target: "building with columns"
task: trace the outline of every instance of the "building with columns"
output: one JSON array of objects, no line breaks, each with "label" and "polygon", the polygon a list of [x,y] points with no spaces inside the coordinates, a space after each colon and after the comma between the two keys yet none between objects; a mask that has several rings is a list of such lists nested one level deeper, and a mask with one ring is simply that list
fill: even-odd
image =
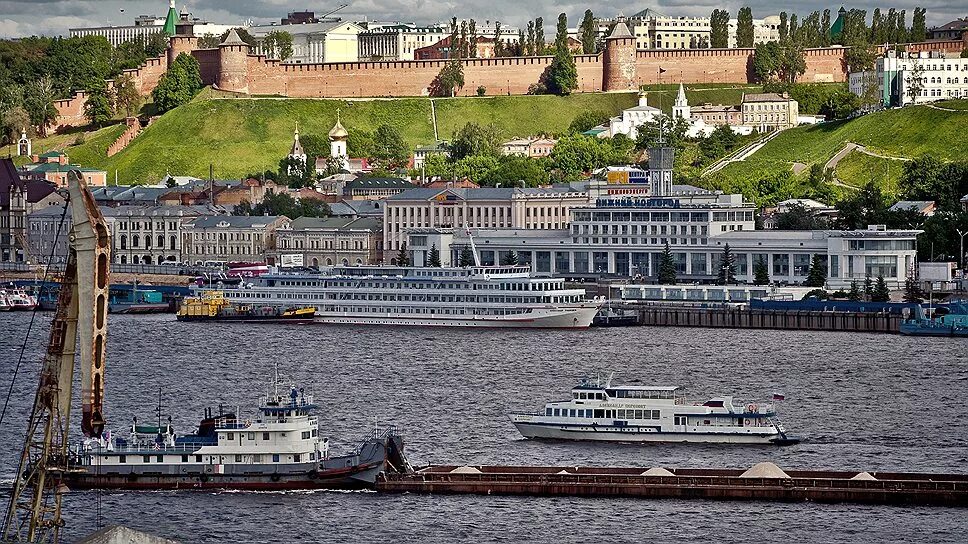
[{"label": "building with columns", "polygon": [[189,261],[185,245],[185,235],[189,224],[202,217],[224,216],[224,209],[198,205],[169,205],[135,206],[126,205],[114,207],[101,207],[102,211],[111,233],[113,242],[112,251],[114,262],[121,264],[152,264],[156,265],[168,262],[180,263]]},{"label": "building with columns", "polygon": [[285,216],[203,216],[188,222],[184,227],[184,237],[183,246],[185,250],[184,262],[192,264],[201,264],[207,262],[260,262],[275,263],[274,257],[276,246],[276,231],[288,225],[291,220]]},{"label": "building with columns", "polygon": [[546,188],[484,188],[472,189],[450,188],[421,188],[408,190],[387,198],[384,207],[384,238],[386,251],[397,251],[406,239],[406,230],[412,228],[458,228],[466,226],[476,228],[536,229],[559,229],[567,227],[569,211],[572,207],[588,204],[588,190],[570,186]]},{"label": "building with columns", "polygon": [[383,236],[382,219],[376,218],[332,217],[326,218],[300,217],[276,231],[278,262],[285,266],[290,262],[294,266],[374,265],[383,262]]}]

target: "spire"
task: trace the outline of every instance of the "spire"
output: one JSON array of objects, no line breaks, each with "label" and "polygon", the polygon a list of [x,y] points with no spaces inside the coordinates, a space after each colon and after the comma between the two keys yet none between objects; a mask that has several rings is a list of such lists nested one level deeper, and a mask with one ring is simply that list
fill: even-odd
[{"label": "spire", "polygon": [[294,133],[294,139],[290,155],[292,157],[296,157],[305,159],[305,153],[299,141],[298,123],[297,121]]},{"label": "spire", "polygon": [[678,93],[675,103],[676,106],[683,106],[688,104],[686,97],[683,84],[680,82]]},{"label": "spire", "polygon": [[329,137],[331,141],[336,140],[346,139],[348,136],[348,132],[341,123],[340,112],[337,108],[337,119],[336,123],[333,128],[329,132]]},{"label": "spire", "polygon": [[169,4],[169,8],[163,28],[163,32],[170,37],[175,35],[176,31],[176,22],[178,21],[179,17],[176,9],[174,0],[170,0]]}]

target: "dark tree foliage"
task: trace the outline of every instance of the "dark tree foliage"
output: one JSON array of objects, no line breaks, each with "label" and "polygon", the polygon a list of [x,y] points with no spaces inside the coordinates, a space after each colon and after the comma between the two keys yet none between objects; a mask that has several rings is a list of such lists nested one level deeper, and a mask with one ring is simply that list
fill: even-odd
[{"label": "dark tree foliage", "polygon": [[518,265],[519,261],[516,251],[509,251],[502,257],[501,261],[501,265],[509,266]]},{"label": "dark tree foliage", "polygon": [[873,302],[890,302],[890,290],[887,285],[883,276],[878,276],[873,288],[870,299]]},{"label": "dark tree foliage", "polygon": [[820,254],[814,254],[811,263],[807,278],[803,285],[813,287],[822,287],[825,285],[827,277],[827,266],[825,261]]},{"label": "dark tree foliage", "polygon": [[677,277],[676,266],[669,244],[667,243],[664,248],[660,258],[658,277],[658,284],[673,285],[677,283]]},{"label": "dark tree foliage", "polygon": [[754,266],[754,281],[755,285],[769,285],[769,271],[768,266],[764,258],[761,255],[757,260]]},{"label": "dark tree foliage", "polygon": [[710,47],[715,49],[728,47],[729,27],[728,25],[730,17],[728,11],[719,9],[712,10],[710,21]]},{"label": "dark tree foliage", "polygon": [[848,300],[853,301],[861,301],[863,298],[863,294],[856,280],[852,280],[849,291],[847,295]]},{"label": "dark tree foliage", "polygon": [[737,22],[736,37],[737,47],[742,48],[750,48],[754,46],[754,32],[753,17],[751,8],[747,7],[742,7],[737,14]]},{"label": "dark tree foliage", "polygon": [[461,251],[459,257],[459,267],[467,267],[474,266],[474,255],[472,250],[469,246],[465,246]]},{"label": "dark tree foliage", "polygon": [[233,215],[240,215],[261,216],[265,215],[274,216],[284,216],[294,219],[300,217],[328,217],[330,213],[329,205],[319,199],[303,199],[297,200],[289,194],[268,192],[261,203],[252,206],[248,201],[244,201],[233,209]]},{"label": "dark tree foliage", "polygon": [[474,155],[497,155],[501,141],[495,124],[481,125],[473,122],[469,122],[455,132],[449,147],[450,155],[453,160],[457,160]]},{"label": "dark tree foliage", "polygon": [[914,278],[909,276],[905,281],[905,287],[903,295],[903,301],[910,303],[922,303],[925,295],[918,281]]},{"label": "dark tree foliage", "polygon": [[571,122],[568,129],[568,133],[582,133],[607,122],[612,115],[606,111],[601,111],[583,110]]},{"label": "dark tree foliage", "polygon": [[775,217],[776,230],[821,230],[829,227],[825,219],[821,217],[812,209],[798,202],[790,204],[784,212],[777,213]]},{"label": "dark tree foliage", "polygon": [[410,257],[406,242],[402,242],[397,258],[397,264],[400,266],[410,266]]},{"label": "dark tree foliage", "polygon": [[435,244],[433,244],[428,252],[426,266],[433,267],[442,267],[439,251]]},{"label": "dark tree foliage", "polygon": [[189,102],[198,93],[202,86],[198,61],[192,56],[186,53],[180,53],[168,70],[162,77],[152,93],[157,110],[163,113]]},{"label": "dark tree foliage", "polygon": [[594,16],[591,10],[587,9],[585,12],[579,28],[580,36],[580,40],[582,44],[582,52],[585,54],[592,54],[596,53],[597,45],[597,26],[595,22]]},{"label": "dark tree foliage", "polygon": [[717,285],[731,285],[736,283],[734,257],[728,242],[724,248],[721,258],[721,265],[718,272],[717,281]]},{"label": "dark tree foliage", "polygon": [[577,68],[573,57],[568,47],[568,37],[567,18],[565,14],[561,13],[558,18],[554,58],[549,68],[546,81],[546,86],[549,92],[559,95],[567,95],[578,87],[578,79]]}]

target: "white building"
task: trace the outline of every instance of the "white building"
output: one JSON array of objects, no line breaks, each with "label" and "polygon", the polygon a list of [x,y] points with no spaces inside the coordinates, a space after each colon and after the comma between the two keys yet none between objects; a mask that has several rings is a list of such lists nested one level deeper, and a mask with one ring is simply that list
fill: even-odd
[{"label": "white building", "polygon": [[[947,55],[942,52],[897,53],[892,51],[877,59],[874,72],[856,72],[849,74],[850,91],[863,98],[866,93],[876,92],[878,107],[892,107],[906,105],[913,103],[920,104],[945,99],[968,97],[968,58],[960,58],[958,54]],[[912,87],[921,87],[919,96],[912,96],[913,92]],[[921,85],[916,85],[919,78]]]},{"label": "white building", "polygon": [[435,44],[451,34],[448,26],[441,25],[429,26],[418,26],[411,23],[396,23],[385,25],[368,25],[369,28],[360,33],[358,39],[358,58],[362,61],[382,61],[415,60],[415,50],[424,47]]},{"label": "white building", "polygon": [[[135,18],[133,25],[125,25],[77,28],[69,29],[69,37],[98,36],[104,36],[112,46],[116,47],[122,43],[132,41],[138,41],[145,42],[153,35],[163,31],[167,18],[147,15],[141,15]],[[233,28],[246,28],[244,24],[229,25],[212,23],[195,18],[186,9],[175,15],[174,0],[170,0],[168,17],[173,19],[177,34],[197,36],[220,36]]]},{"label": "white building", "polygon": [[[649,8],[625,18],[629,28],[635,38],[637,49],[685,49],[708,48],[711,31],[711,21],[709,17],[684,17],[668,16]],[[754,43],[761,43],[779,40],[779,15],[775,15],[760,19],[753,19]],[[728,29],[729,37],[728,48],[736,47],[736,37],[737,19],[730,19]],[[609,28],[616,22],[617,19],[597,19],[600,27]]]},{"label": "white building", "polygon": [[292,221],[285,216],[206,216],[193,219],[184,226],[184,262],[195,264],[202,264],[206,262],[267,262],[274,265],[273,257],[276,249],[276,230],[287,226]]},{"label": "white building", "polygon": [[641,93],[639,99],[638,105],[622,111],[620,115],[613,117],[609,120],[608,131],[608,135],[613,137],[618,134],[623,134],[634,140],[637,135],[637,128],[646,123],[655,121],[657,117],[662,115],[661,109],[649,106],[647,101],[647,97],[645,93]]},{"label": "white building", "polygon": [[121,264],[160,264],[164,262],[187,262],[186,249],[183,245],[187,224],[201,217],[214,217],[224,214],[224,210],[203,206],[158,205],[156,206],[132,206],[104,207],[102,211],[112,235],[112,254],[115,262]]},{"label": "white building", "polygon": [[366,29],[355,23],[342,21],[326,22],[282,25],[278,24],[251,26],[247,31],[258,41],[254,52],[272,57],[272,53],[263,49],[263,41],[270,32],[287,32],[293,37],[293,54],[284,63],[305,64],[347,62],[355,62],[359,60],[358,52],[359,46],[358,35]]}]

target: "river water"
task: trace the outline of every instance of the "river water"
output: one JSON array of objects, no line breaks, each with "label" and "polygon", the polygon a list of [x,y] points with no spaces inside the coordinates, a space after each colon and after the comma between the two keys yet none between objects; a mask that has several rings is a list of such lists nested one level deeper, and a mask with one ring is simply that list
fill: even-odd
[{"label": "river water", "polygon": [[[332,453],[350,449],[373,422],[393,422],[404,431],[411,463],[602,465],[652,467],[748,467],[764,459],[790,469],[943,472],[968,472],[968,420],[963,413],[968,391],[968,340],[911,338],[890,335],[646,327],[584,330],[475,330],[296,325],[184,324],[170,315],[111,316],[106,377],[107,428],[124,431],[134,417],[150,422],[160,395],[179,432],[191,431],[205,407],[222,404],[250,413],[277,363],[281,373],[317,396],[324,436],[330,436]],[[968,511],[943,508],[652,500],[398,495],[318,491],[310,493],[154,492],[100,494],[103,523],[119,523],[185,542],[375,542],[576,542],[590,539],[623,542],[654,540],[761,542],[779,538],[833,542],[964,542]],[[743,401],[768,399],[774,391],[787,395],[779,411],[789,431],[806,439],[791,447],[640,445],[535,442],[522,440],[504,414],[509,410],[536,409],[549,400],[564,398],[580,376],[613,371],[617,381],[685,386],[691,399],[731,393]],[[51,315],[39,313],[0,434],[0,479],[11,482]],[[31,314],[0,314],[3,388],[7,388]],[[64,501],[68,541],[96,529],[95,492],[74,492]]]}]

